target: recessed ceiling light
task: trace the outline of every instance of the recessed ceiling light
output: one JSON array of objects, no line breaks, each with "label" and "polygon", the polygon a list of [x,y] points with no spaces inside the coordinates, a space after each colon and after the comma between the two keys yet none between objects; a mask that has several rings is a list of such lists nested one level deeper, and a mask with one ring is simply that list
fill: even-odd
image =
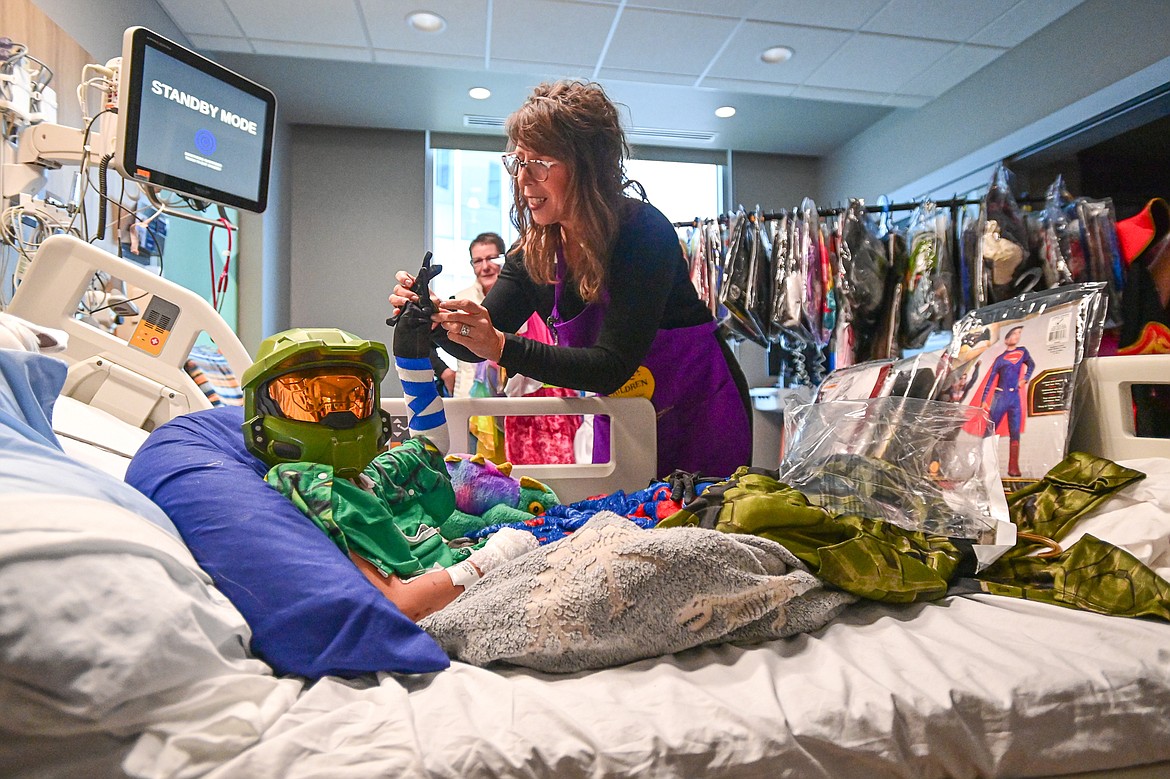
[{"label": "recessed ceiling light", "polygon": [[482,87],[472,87],[468,93],[471,98],[478,100],[485,100],[491,96],[491,92],[489,89]]},{"label": "recessed ceiling light", "polygon": [[785,46],[775,46],[765,50],[760,56],[761,61],[769,64],[773,64],[785,62],[792,58],[794,51],[791,47]]},{"label": "recessed ceiling light", "polygon": [[444,18],[434,13],[423,11],[417,11],[407,15],[406,20],[411,27],[421,32],[430,33],[436,33],[441,31],[446,27],[446,22]]},{"label": "recessed ceiling light", "polygon": [[716,109],[714,113],[717,117],[724,118],[728,118],[734,116],[737,110],[732,106],[723,106]]}]

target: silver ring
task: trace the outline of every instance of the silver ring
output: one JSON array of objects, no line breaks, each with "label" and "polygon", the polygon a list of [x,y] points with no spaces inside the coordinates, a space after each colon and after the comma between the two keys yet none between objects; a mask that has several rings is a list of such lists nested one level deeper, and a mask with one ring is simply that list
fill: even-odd
[{"label": "silver ring", "polygon": [[467,337],[470,332],[470,327],[465,323],[460,326],[459,333],[460,337]]}]

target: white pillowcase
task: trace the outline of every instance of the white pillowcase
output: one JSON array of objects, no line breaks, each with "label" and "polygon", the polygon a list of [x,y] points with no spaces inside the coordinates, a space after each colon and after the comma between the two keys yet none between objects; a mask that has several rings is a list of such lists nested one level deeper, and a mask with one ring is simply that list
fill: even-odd
[{"label": "white pillowcase", "polygon": [[267,665],[248,656],[249,628],[241,615],[213,585],[181,542],[134,513],[106,502],[78,496],[16,494],[0,496],[0,712],[0,762],[8,775],[90,776],[127,774],[151,777],[198,776],[247,749],[294,700],[304,685],[298,680],[274,678]]}]

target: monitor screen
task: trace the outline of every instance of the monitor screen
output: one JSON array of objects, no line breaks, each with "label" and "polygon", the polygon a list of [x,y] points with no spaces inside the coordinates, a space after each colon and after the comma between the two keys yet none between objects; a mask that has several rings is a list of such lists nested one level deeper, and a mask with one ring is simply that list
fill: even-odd
[{"label": "monitor screen", "polygon": [[128,28],[124,36],[119,93],[118,141],[115,155],[117,167],[126,177],[200,199],[257,212],[266,208],[276,103],[271,91],[143,27]]}]

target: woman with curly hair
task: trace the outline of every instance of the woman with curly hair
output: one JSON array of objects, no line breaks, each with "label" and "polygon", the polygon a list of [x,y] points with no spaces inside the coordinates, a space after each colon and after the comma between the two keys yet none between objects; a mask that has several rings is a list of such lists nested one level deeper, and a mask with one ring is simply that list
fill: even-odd
[{"label": "woman with curly hair", "polygon": [[[624,162],[629,152],[617,109],[599,84],[573,81],[541,84],[505,123],[509,150],[503,164],[515,181],[512,220],[520,233],[492,290],[480,305],[468,300],[435,301],[436,343],[461,359],[492,359],[507,370],[555,386],[608,395],[649,397],[658,414],[658,476],[677,470],[724,477],[751,460],[750,402],[742,372],[689,279],[678,236],[669,220],[645,199],[641,186],[626,177]],[[535,311],[546,321],[553,337],[550,345],[513,334]],[[390,301],[396,310],[416,299],[411,275],[400,271]],[[599,419],[595,429],[593,461],[609,461],[608,420]]]}]

